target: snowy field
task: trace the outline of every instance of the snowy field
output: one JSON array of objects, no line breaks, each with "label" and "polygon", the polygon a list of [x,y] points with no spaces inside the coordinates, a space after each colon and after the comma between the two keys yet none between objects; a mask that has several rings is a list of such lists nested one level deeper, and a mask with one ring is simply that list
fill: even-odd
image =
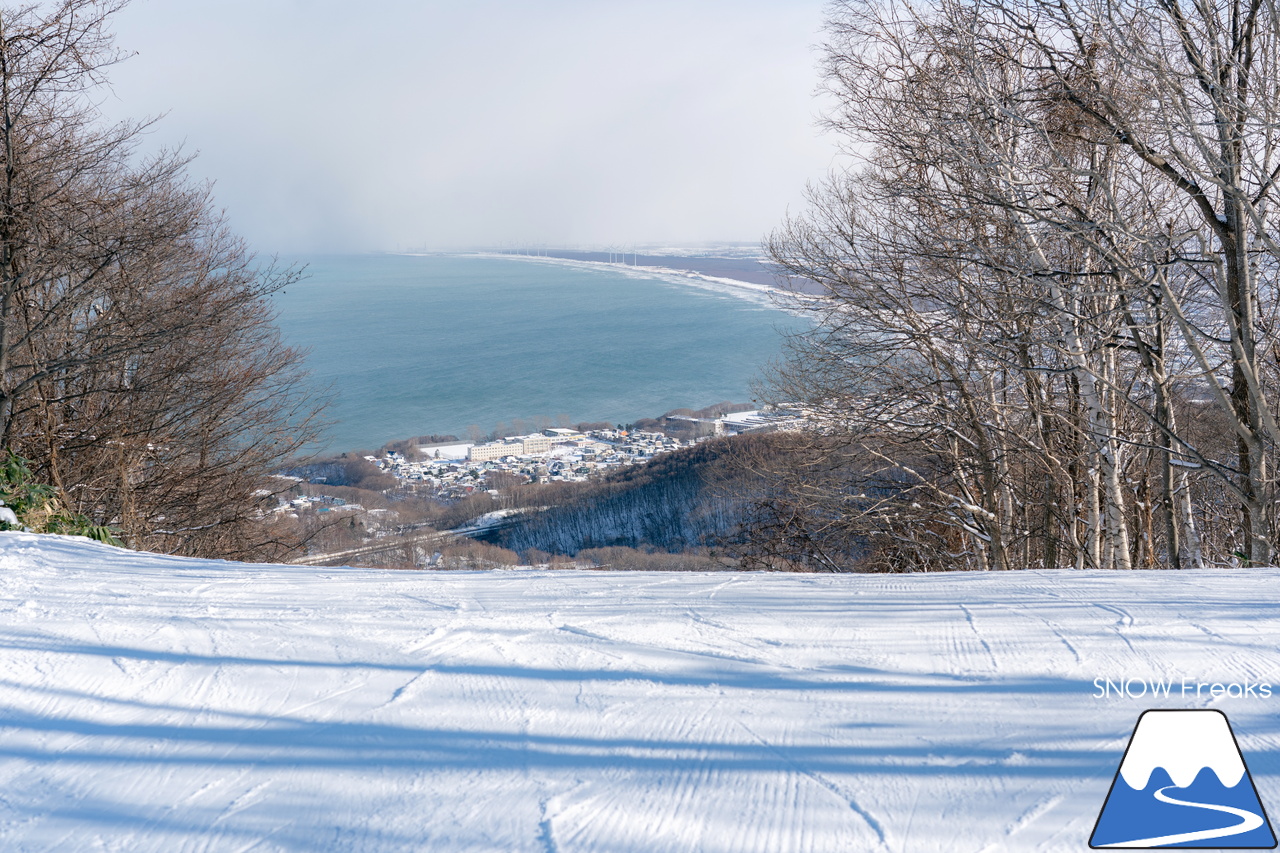
[{"label": "snowy field", "polygon": [[[1264,805],[1280,812],[1280,572],[1032,573],[899,576],[679,575],[531,571],[439,574],[254,566],[143,555],[67,538],[0,532],[0,851],[770,851],[1083,851],[1137,717],[1146,708],[1218,708],[1228,715]],[[1187,678],[1191,695],[1098,698],[1093,679]],[[1272,696],[1194,696],[1196,682],[1273,686]]]}]

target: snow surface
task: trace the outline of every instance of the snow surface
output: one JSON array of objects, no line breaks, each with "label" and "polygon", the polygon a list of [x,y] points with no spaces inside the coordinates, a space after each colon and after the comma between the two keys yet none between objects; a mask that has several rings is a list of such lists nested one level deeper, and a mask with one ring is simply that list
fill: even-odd
[{"label": "snow surface", "polygon": [[1217,707],[1228,714],[1263,802],[1280,812],[1280,697],[1099,697],[1093,679],[1156,678],[1280,684],[1280,572],[1040,573],[844,576],[520,571],[439,573],[244,565],[133,553],[74,538],[0,534],[0,851],[219,851],[985,851],[1084,850],[1137,718],[1146,707]]}]

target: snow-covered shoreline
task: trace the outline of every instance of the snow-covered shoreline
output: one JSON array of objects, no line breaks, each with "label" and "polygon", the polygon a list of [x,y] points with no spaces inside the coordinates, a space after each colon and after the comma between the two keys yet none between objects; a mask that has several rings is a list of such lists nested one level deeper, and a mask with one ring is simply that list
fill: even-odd
[{"label": "snow-covered shoreline", "polygon": [[140,554],[71,538],[0,532],[0,850],[183,850],[876,851],[1084,850],[1135,720],[1148,707],[1214,707],[1228,714],[1264,804],[1280,804],[1280,698],[1096,696],[1095,678],[1156,677],[1280,683],[1280,571],[1096,572],[850,576],[519,571],[439,573],[261,566]]},{"label": "snow-covered shoreline", "polygon": [[579,269],[602,270],[634,278],[653,280],[696,288],[749,301],[795,314],[803,313],[797,295],[783,288],[721,276],[713,276],[695,271],[669,266],[640,265],[568,258],[553,256],[492,252],[456,253],[456,257],[471,257],[528,262]]}]

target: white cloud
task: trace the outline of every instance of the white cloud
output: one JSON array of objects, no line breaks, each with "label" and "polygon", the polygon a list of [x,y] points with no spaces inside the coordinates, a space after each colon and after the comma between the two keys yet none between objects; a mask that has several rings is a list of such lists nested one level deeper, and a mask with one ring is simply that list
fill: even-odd
[{"label": "white cloud", "polygon": [[825,173],[835,146],[814,127],[815,44],[821,20],[820,2],[467,2],[385,2],[366,6],[293,0],[139,0],[116,20],[119,47],[139,54],[112,71],[114,95],[103,106],[113,117],[168,112],[152,136],[156,144],[184,143],[201,153],[192,174],[213,179],[236,227],[263,251],[346,250],[538,241],[560,244],[758,238],[800,201],[804,183]]}]

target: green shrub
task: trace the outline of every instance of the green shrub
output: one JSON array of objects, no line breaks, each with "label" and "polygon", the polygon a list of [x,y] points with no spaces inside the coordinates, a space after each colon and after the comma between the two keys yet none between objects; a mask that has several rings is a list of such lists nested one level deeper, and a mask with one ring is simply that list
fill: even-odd
[{"label": "green shrub", "polygon": [[117,530],[109,526],[96,524],[88,517],[67,509],[53,486],[37,482],[26,460],[11,451],[6,451],[0,466],[0,504],[12,511],[15,521],[0,517],[0,530],[24,530],[32,532],[79,535],[112,545],[121,546]]}]

